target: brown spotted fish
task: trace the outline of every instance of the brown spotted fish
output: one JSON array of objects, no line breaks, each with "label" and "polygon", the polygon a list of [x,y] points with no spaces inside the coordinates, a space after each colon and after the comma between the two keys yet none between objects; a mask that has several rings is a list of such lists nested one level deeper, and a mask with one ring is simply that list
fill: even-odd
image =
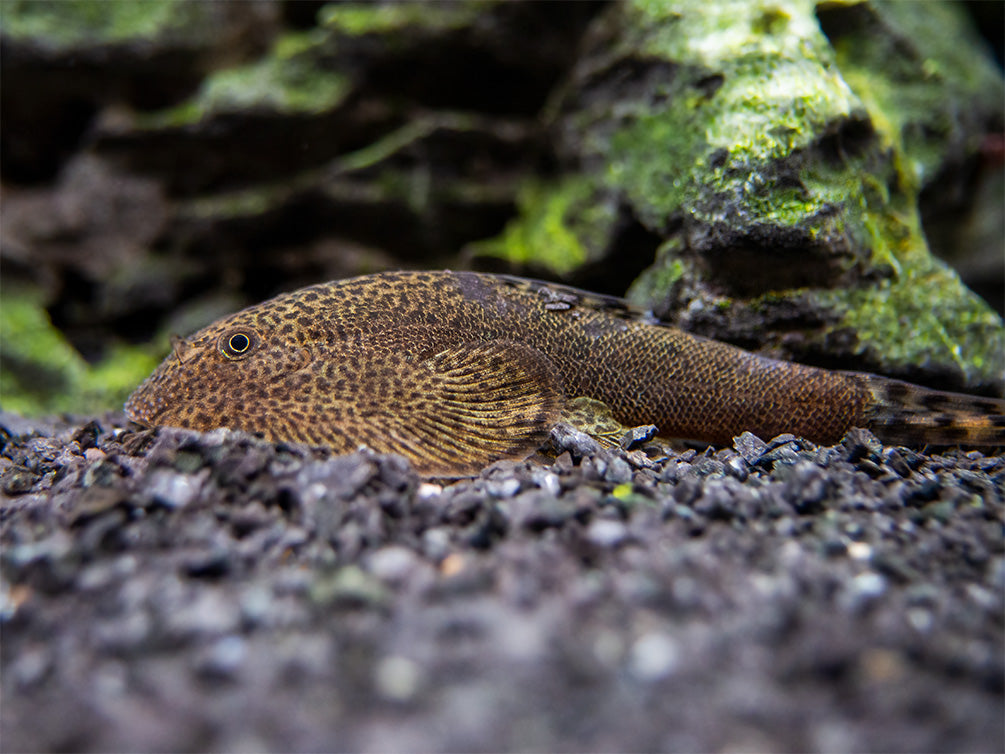
[{"label": "brown spotted fish", "polygon": [[918,444],[1005,445],[1005,401],[936,391],[870,374],[832,371],[766,358],[660,324],[615,299],[556,285],[506,276],[447,272],[396,272],[316,285],[283,295],[224,318],[184,340],[127,401],[126,412],[137,423],[207,430],[219,427],[242,429],[274,440],[297,441],[349,451],[361,445],[406,456],[423,475],[452,476],[474,473],[495,459],[522,459],[538,448],[571,399],[598,399],[624,425],[656,424],[663,436],[726,444],[746,429],[766,439],[787,431],[820,443],[836,442],[851,427],[867,427],[888,442]]}]

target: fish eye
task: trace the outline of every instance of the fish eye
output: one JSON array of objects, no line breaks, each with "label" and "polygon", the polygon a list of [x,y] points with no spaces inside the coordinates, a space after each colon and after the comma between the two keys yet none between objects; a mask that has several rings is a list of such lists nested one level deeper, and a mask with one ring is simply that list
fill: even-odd
[{"label": "fish eye", "polygon": [[258,342],[258,337],[253,331],[246,329],[239,329],[222,334],[218,343],[218,349],[222,355],[229,359],[240,359],[249,355],[254,349]]}]

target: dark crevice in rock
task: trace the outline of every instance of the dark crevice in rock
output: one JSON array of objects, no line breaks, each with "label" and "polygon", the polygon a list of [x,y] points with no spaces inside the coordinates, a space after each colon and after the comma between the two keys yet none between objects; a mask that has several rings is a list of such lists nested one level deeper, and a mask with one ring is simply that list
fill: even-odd
[{"label": "dark crevice in rock", "polygon": [[[338,37],[339,57],[347,59],[360,73],[362,87],[381,96],[407,101],[429,107],[462,110],[491,114],[536,115],[554,86],[575,59],[580,38],[588,25],[606,3],[577,1],[554,3],[519,2],[501,3],[489,9],[477,23],[446,33],[415,29],[397,38],[397,44],[375,46],[371,38]],[[528,39],[534,39],[532,47],[525,44]]]},{"label": "dark crevice in rock", "polygon": [[281,12],[283,20],[292,27],[298,29],[309,29],[316,26],[318,13],[325,5],[329,4],[329,0],[281,0]]},{"label": "dark crevice in rock", "polygon": [[619,220],[611,234],[607,252],[598,260],[578,268],[568,281],[572,284],[585,289],[620,297],[644,269],[650,266],[663,239],[662,235],[651,232],[637,219],[633,216],[628,207],[622,207],[619,214]]},{"label": "dark crevice in rock", "polygon": [[1005,228],[993,204],[1002,194],[1002,161],[996,143],[1005,142],[1005,129],[999,127],[998,133],[987,138],[988,150],[969,163],[949,165],[921,191],[919,199],[921,222],[932,252],[955,267],[964,283],[998,312],[1000,316],[1005,316],[1005,283],[1002,278],[1002,240],[1005,236]]},{"label": "dark crevice in rock", "polygon": [[[590,60],[589,68],[582,63],[573,71],[571,84],[565,88],[562,104],[563,112],[589,111],[595,107],[600,114],[607,115],[612,102],[631,102],[643,103],[655,105],[665,101],[673,87],[677,77],[679,65],[661,58],[647,57],[639,52],[632,55],[608,59],[601,57],[597,60]],[[708,80],[717,80],[718,84],[706,90],[714,92],[722,82],[722,76],[709,76]]]},{"label": "dark crevice in rock", "polygon": [[[44,182],[55,176],[64,162],[88,136],[96,114],[105,106],[123,104],[141,111],[154,110],[174,105],[195,92],[205,73],[207,49],[194,44],[164,42],[156,44],[110,44],[54,50],[0,35],[0,108],[3,112],[4,126],[0,138],[3,149],[0,167],[4,180],[28,183]],[[249,49],[260,48],[261,41],[248,42]]]},{"label": "dark crevice in rock", "polygon": [[865,4],[847,4],[840,2],[820,2],[816,4],[815,13],[822,32],[833,43],[840,38],[876,23],[877,19],[873,11]]},{"label": "dark crevice in rock", "polygon": [[832,165],[842,165],[853,159],[863,156],[876,145],[876,133],[871,121],[865,113],[854,114],[840,122],[834,129],[817,140],[815,147],[815,153]]},{"label": "dark crevice in rock", "polygon": [[314,116],[296,116],[246,113],[230,118],[220,115],[198,125],[147,131],[106,129],[96,134],[94,148],[97,153],[128,169],[158,177],[171,195],[185,196],[240,187],[256,181],[276,180],[321,165],[339,155],[359,149],[400,127],[406,121],[383,105],[367,100],[349,100],[337,112]]},{"label": "dark crevice in rock", "polygon": [[[756,225],[739,230],[728,224],[703,226],[688,232],[690,247],[702,250],[695,260],[711,285],[720,287],[725,294],[750,297],[775,291],[807,287],[830,287],[843,273],[840,260],[827,256],[825,247],[814,249],[814,239],[808,229],[776,226],[764,227]],[[771,264],[765,264],[765,259],[771,259]]]},{"label": "dark crevice in rock", "polygon": [[[3,113],[3,128],[0,132],[0,162],[4,181],[28,185],[42,183],[52,180],[64,164],[79,148],[96,112],[96,104],[86,99],[58,98],[48,101],[33,100],[29,98],[7,97],[0,93],[0,109]],[[0,91],[7,92],[8,88],[0,82]],[[7,65],[0,61],[0,70]]]}]

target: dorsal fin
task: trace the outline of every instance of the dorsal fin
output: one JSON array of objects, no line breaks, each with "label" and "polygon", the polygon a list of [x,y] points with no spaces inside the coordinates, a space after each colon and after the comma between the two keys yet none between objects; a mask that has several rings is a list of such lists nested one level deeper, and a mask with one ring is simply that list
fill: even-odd
[{"label": "dorsal fin", "polygon": [[649,324],[664,325],[652,312],[633,305],[623,298],[591,292],[562,284],[502,274],[486,275],[509,287],[534,294],[546,299],[545,307],[558,309],[578,306],[589,309],[603,312],[611,316],[633,321],[641,321]]}]

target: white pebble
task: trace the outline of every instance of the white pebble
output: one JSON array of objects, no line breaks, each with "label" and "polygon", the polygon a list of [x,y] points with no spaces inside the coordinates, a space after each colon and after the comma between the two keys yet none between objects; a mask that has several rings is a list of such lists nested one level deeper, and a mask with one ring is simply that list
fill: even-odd
[{"label": "white pebble", "polygon": [[666,677],[673,673],[679,665],[680,651],[678,644],[667,635],[658,633],[647,633],[633,643],[629,656],[629,669],[634,676],[643,681],[657,681]]},{"label": "white pebble", "polygon": [[612,547],[624,541],[627,537],[628,533],[627,528],[622,522],[608,519],[595,519],[589,526],[586,533],[587,538],[593,543],[602,547]]},{"label": "white pebble", "polygon": [[380,661],[375,670],[375,685],[380,694],[386,698],[395,701],[407,701],[414,697],[419,687],[421,678],[421,671],[418,665],[411,660],[400,656],[391,656]]}]

